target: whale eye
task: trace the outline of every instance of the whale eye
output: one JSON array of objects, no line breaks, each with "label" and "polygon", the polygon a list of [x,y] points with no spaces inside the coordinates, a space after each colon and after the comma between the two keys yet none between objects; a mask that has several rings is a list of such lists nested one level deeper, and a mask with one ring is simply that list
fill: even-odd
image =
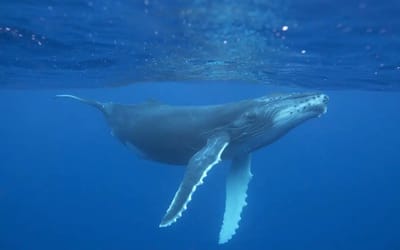
[{"label": "whale eye", "polygon": [[257,117],[255,112],[244,112],[239,118],[234,121],[232,125],[236,128],[240,128],[255,123],[257,119],[256,119]]},{"label": "whale eye", "polygon": [[256,114],[253,112],[247,112],[243,115],[245,115],[246,119],[251,120],[255,120],[256,118]]},{"label": "whale eye", "polygon": [[246,112],[245,114],[244,112],[244,117],[247,122],[255,122],[257,119],[257,113],[255,112]]}]

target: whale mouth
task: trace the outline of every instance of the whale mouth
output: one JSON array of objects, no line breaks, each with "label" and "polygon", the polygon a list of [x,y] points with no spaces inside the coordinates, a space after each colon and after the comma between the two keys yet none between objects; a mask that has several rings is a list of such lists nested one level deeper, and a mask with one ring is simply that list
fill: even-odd
[{"label": "whale mouth", "polygon": [[314,107],[316,112],[319,113],[318,116],[319,117],[320,117],[324,114],[327,113],[327,105],[329,101],[329,97],[326,95],[323,94],[319,96],[320,100],[321,103],[319,105],[315,105]]},{"label": "whale mouth", "polygon": [[310,95],[301,97],[298,103],[296,103],[291,107],[288,108],[291,109],[293,113],[304,113],[302,114],[308,113],[312,115],[314,115],[318,117],[326,113],[327,111],[327,106],[329,99],[328,95],[322,94],[312,94]]},{"label": "whale mouth", "polygon": [[316,117],[320,117],[324,114],[327,113],[327,104],[329,100],[329,97],[325,95],[322,95],[318,97],[314,97],[316,98],[314,102],[312,102],[305,108],[303,107],[304,110],[307,110],[308,107],[308,112],[313,112],[318,116]]},{"label": "whale mouth", "polygon": [[276,125],[283,124],[289,124],[301,122],[312,118],[321,116],[327,112],[327,105],[329,101],[329,97],[324,94],[313,94],[292,94],[287,96],[282,102],[283,102],[278,109],[279,110],[274,117],[274,121]]},{"label": "whale mouth", "polygon": [[322,111],[320,111],[320,115],[319,113],[318,118],[322,116],[323,114],[327,113],[327,108],[328,110],[327,105],[325,105],[322,109]]}]

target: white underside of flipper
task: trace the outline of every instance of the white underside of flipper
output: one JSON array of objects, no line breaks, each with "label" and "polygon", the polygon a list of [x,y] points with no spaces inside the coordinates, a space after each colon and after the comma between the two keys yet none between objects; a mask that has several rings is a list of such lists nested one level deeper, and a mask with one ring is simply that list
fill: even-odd
[{"label": "white underside of flipper", "polygon": [[176,193],[165,215],[160,224],[160,227],[165,227],[169,226],[182,216],[183,211],[187,210],[187,204],[191,201],[193,193],[196,191],[197,187],[203,183],[203,179],[207,176],[208,171],[221,160],[221,155],[229,143],[229,138],[225,135],[211,137],[205,146],[192,157],[187,167],[183,180]]},{"label": "white underside of flipper", "polygon": [[229,241],[236,232],[237,228],[239,227],[239,223],[241,219],[241,213],[243,209],[247,204],[246,200],[247,196],[248,183],[249,183],[252,177],[251,170],[250,171],[251,163],[251,158],[249,154],[236,158],[232,160],[232,165],[227,178],[226,189],[226,197],[224,217],[222,226],[219,237],[219,244],[223,244]]}]

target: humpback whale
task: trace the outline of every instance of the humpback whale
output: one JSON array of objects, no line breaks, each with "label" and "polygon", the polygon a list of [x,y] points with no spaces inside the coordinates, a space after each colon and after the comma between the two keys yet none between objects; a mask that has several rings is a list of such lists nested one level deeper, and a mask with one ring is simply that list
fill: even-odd
[{"label": "humpback whale", "polygon": [[202,184],[209,171],[222,160],[231,160],[231,165],[226,182],[226,195],[224,216],[219,236],[219,244],[227,243],[236,232],[240,221],[243,208],[247,205],[246,201],[248,185],[252,177],[251,168],[251,155],[254,151],[270,144],[284,135],[293,128],[309,119],[321,116],[327,111],[328,96],[318,93],[291,93],[271,97],[267,96],[225,104],[204,106],[174,106],[157,103],[145,103],[126,105],[109,102],[105,103],[84,99],[71,95],[57,95],[57,97],[70,98],[90,105],[101,111],[112,130],[112,134],[128,147],[133,147],[147,159],[162,163],[186,166],[183,178],[159,226],[164,227],[170,226],[182,216],[198,186]]}]

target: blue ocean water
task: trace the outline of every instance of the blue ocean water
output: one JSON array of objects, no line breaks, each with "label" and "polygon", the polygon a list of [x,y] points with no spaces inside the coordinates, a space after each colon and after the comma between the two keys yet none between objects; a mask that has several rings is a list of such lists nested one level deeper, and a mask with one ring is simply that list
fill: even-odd
[{"label": "blue ocean water", "polygon": [[[201,1],[39,1],[19,0],[0,3],[0,162],[0,250],[51,249],[183,249],[400,249],[400,157],[400,112],[400,29],[400,4],[396,1],[313,1]],[[226,162],[212,169],[202,186],[198,190],[183,217],[173,226],[161,229],[157,227],[183,175],[183,168],[163,165],[138,158],[111,136],[109,128],[98,111],[78,103],[54,99],[54,95],[65,93],[105,101],[132,103],[155,100],[165,103],[198,105],[219,103],[290,91],[321,91],[331,96],[327,114],[303,124],[275,143],[254,153],[252,171],[254,175],[249,187],[248,205],[243,212],[239,230],[231,241],[221,247],[217,243],[224,207],[225,177],[229,166]]]},{"label": "blue ocean water", "polygon": [[5,0],[0,2],[0,83],[2,88],[54,88],[119,86],[136,82],[198,80],[230,80],[277,85],[335,89],[349,89],[398,90],[400,38],[399,2],[395,0],[332,1],[328,0],[282,0],[278,1],[252,0],[226,0],[220,1],[202,0],[184,1],[136,0],[98,1],[74,0],[70,1],[44,0],[37,1],[23,0],[13,1]]}]

